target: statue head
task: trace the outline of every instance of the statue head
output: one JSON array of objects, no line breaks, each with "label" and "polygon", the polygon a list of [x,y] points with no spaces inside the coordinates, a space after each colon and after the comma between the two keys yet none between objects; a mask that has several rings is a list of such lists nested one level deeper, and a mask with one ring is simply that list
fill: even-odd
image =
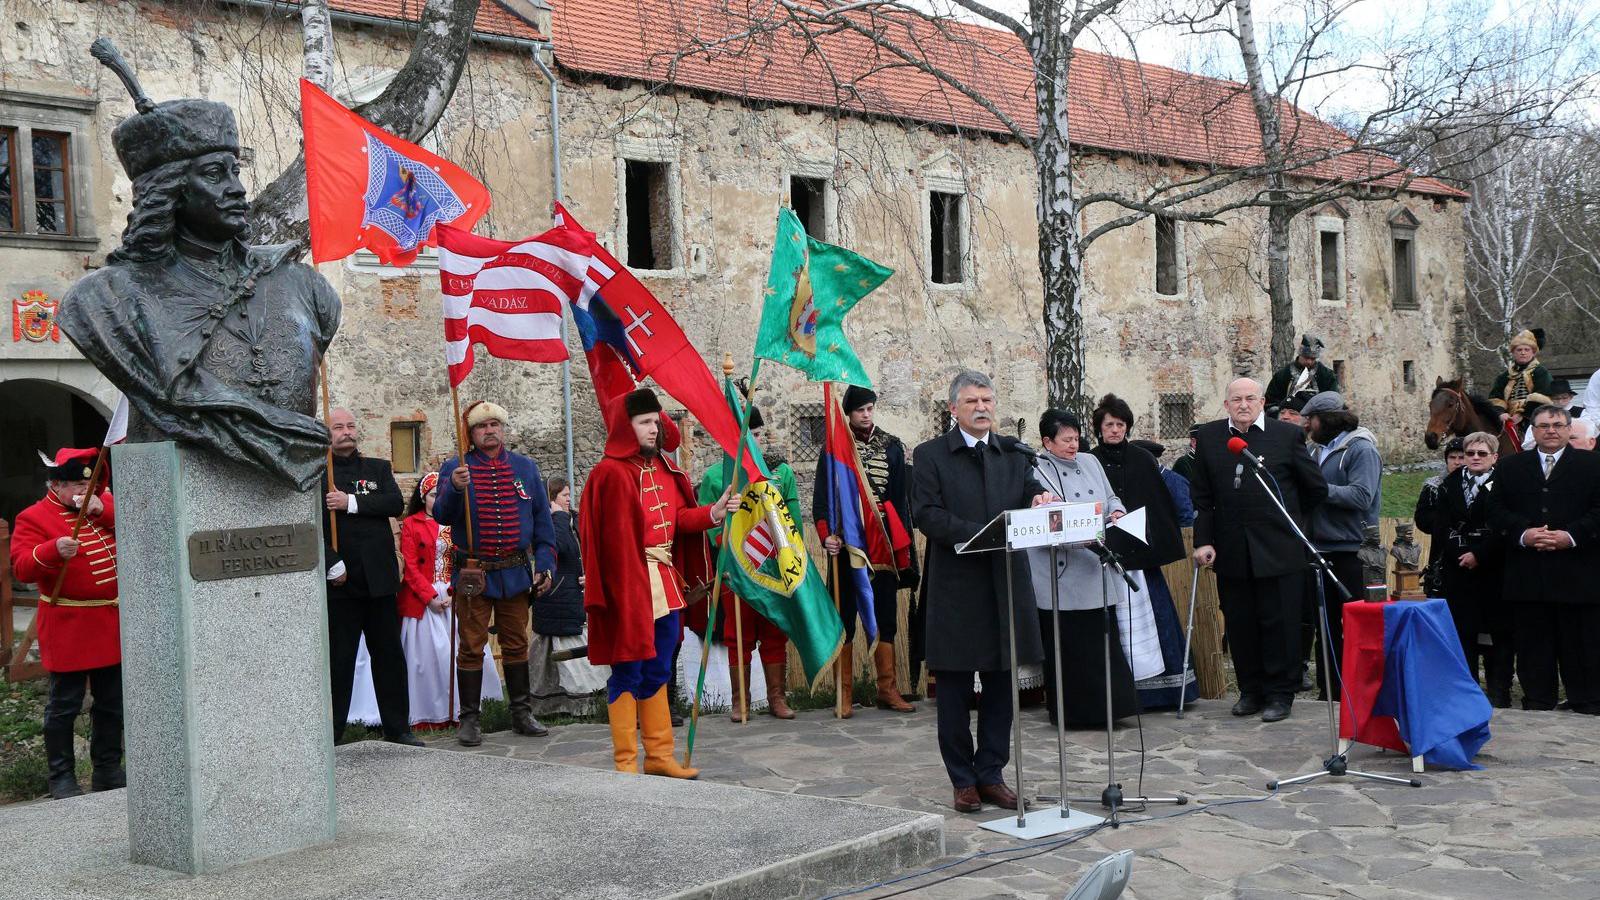
[{"label": "statue head", "polygon": [[248,235],[248,206],[238,174],[240,149],[237,124],[232,110],[226,104],[200,99],[182,99],[156,104],[144,95],[126,62],[108,42],[100,38],[90,51],[122,79],[135,101],[136,113],[118,124],[112,135],[113,146],[133,185],[133,205],[120,247],[110,255],[111,261],[150,261],[170,254],[179,228],[204,242],[219,243]]}]

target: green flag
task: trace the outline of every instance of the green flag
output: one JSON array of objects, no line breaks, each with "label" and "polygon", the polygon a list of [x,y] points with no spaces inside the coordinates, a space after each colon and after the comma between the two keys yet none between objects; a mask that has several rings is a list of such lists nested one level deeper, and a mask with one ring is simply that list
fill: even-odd
[{"label": "green flag", "polygon": [[[725,519],[727,545],[721,552],[728,555],[721,563],[726,585],[754,609],[784,632],[795,646],[809,682],[831,662],[842,645],[843,628],[829,591],[804,546],[794,474],[785,463],[770,471],[752,439],[745,448],[767,479],[747,485],[741,493],[741,507]],[[709,466],[696,491],[701,503],[715,502],[725,488],[732,465]],[[731,383],[726,384],[727,399],[736,416],[743,422],[742,406]]]},{"label": "green flag", "polygon": [[865,296],[886,281],[893,271],[853,252],[809,237],[792,211],[786,207],[780,210],[771,266],[764,294],[763,310],[755,347],[755,357],[777,361],[806,373],[808,380],[842,382],[868,387],[872,384],[843,331],[844,315]]}]

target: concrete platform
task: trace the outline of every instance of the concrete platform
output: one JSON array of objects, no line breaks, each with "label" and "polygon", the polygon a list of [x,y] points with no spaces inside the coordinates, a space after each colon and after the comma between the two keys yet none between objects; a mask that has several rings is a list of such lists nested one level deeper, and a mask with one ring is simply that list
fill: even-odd
[{"label": "concrete platform", "polygon": [[0,844],[7,848],[0,898],[67,900],[211,900],[276,897],[316,900],[555,898],[617,900],[671,897],[753,900],[816,896],[831,885],[869,883],[944,854],[941,815],[721,784],[625,775],[566,765],[365,742],[340,748],[335,757],[339,836],[335,843],[193,877],[130,863],[124,790],[0,809]]}]

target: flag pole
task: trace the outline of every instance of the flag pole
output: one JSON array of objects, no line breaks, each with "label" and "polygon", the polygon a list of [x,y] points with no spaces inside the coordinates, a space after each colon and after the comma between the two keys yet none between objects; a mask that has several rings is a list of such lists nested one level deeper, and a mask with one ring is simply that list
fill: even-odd
[{"label": "flag pole", "polygon": [[[86,511],[91,499],[97,496],[96,490],[108,451],[107,445],[102,445],[97,453],[85,493],[75,516],[70,540],[77,541],[86,518]],[[67,573],[67,561],[63,561],[62,567],[57,575],[48,599],[51,603],[58,599]],[[33,631],[38,618],[37,610],[33,622],[29,624],[29,631]]]},{"label": "flag pole", "polygon": [[[455,722],[457,686],[456,682],[457,658],[457,605],[462,598],[452,594],[450,612],[450,650],[448,711],[450,720]],[[456,447],[458,454],[458,466],[466,466],[466,446],[457,385],[452,378],[450,386]],[[465,508],[463,518],[466,535],[466,545],[470,554],[473,542],[471,515],[470,482],[465,495]]]},{"label": "flag pole", "polygon": [[[331,431],[331,404],[326,353],[319,362],[322,402],[325,424]],[[339,550],[337,519],[337,511],[328,510],[330,544],[335,553]],[[335,491],[333,464],[333,452],[330,440],[326,455],[327,469],[327,486],[330,493]]]},{"label": "flag pole", "polygon": [[[723,538],[718,550],[717,565],[709,603],[706,630],[703,638],[700,667],[686,742],[685,766],[689,766],[692,756],[710,652],[710,636],[714,628],[721,585],[728,554],[727,525],[724,517]],[[737,486],[743,475],[743,461],[748,438],[750,411],[753,405],[747,402],[744,406],[739,439],[729,483]],[[725,382],[731,380],[733,365],[731,354],[725,354],[723,365]],[[760,357],[753,359],[749,390],[753,393],[759,370]]]},{"label": "flag pole", "polygon": [[[837,494],[838,488],[831,465],[827,464],[832,438],[832,429],[825,426],[832,407],[832,381],[824,381],[824,469],[826,473],[829,502],[830,536],[837,532],[839,522]],[[843,695],[843,683],[844,653],[853,653],[853,641],[844,644],[834,664],[835,698],[835,718],[844,718]],[[829,554],[830,590],[842,625],[844,620],[843,614],[839,572],[839,554]]]}]

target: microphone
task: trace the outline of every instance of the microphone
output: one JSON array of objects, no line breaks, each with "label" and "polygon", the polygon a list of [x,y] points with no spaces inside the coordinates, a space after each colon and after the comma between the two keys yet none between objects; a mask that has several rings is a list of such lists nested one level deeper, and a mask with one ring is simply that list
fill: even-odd
[{"label": "microphone", "polygon": [[1242,437],[1234,436],[1229,439],[1227,447],[1230,452],[1240,456],[1255,469],[1265,471],[1265,466],[1261,459],[1252,453],[1248,448],[1247,442]]},{"label": "microphone", "polygon": [[1240,489],[1242,475],[1244,467],[1244,463],[1240,463],[1236,464],[1233,480],[1233,488],[1236,490]]},{"label": "microphone", "polygon": [[1020,439],[1005,435],[995,435],[996,440],[1002,448],[1008,449],[1019,453],[1031,459],[1037,460],[1039,456],[1038,452],[1024,443]]}]

